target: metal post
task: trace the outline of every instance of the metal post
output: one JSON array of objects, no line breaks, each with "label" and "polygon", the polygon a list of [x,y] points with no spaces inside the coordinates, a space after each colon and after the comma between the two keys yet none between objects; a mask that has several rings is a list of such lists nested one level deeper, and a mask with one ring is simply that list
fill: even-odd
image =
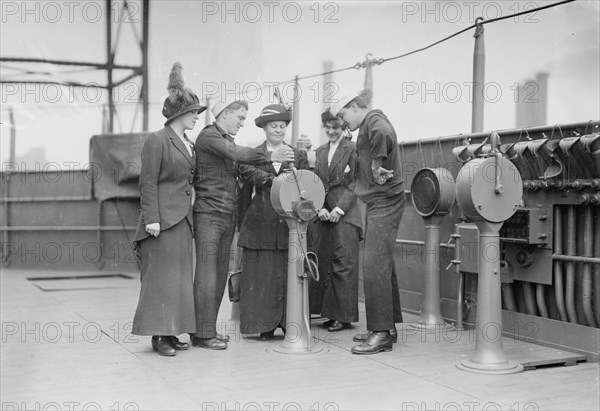
[{"label": "metal post", "polygon": [[367,102],[367,109],[370,111],[372,108],[373,92],[373,88],[372,59],[370,59],[371,53],[368,53],[365,57],[365,73],[364,90],[369,91],[369,99]]},{"label": "metal post", "polygon": [[9,164],[15,165],[16,157],[16,128],[14,118],[14,111],[12,106],[9,106],[8,110],[9,112],[10,136],[10,145],[9,160]]},{"label": "metal post", "polygon": [[[600,323],[600,264],[598,265],[594,265],[593,272],[593,296],[594,294],[593,308],[595,315],[596,320],[599,325]],[[594,257],[600,258],[600,213],[597,207],[595,211],[594,236]]]},{"label": "metal post", "polygon": [[[484,103],[483,95],[485,76],[485,60],[484,37],[484,26],[479,23],[484,19],[479,16],[476,20],[477,27],[474,35],[475,39],[473,58],[473,76],[472,99],[472,118],[471,129],[472,133],[483,132],[483,125]],[[463,300],[456,302],[462,306],[467,296],[467,292],[474,288],[475,278],[472,276],[467,277],[465,273],[461,271],[459,275],[459,295],[463,295]],[[460,209],[459,220],[466,221],[462,208]]]},{"label": "metal post", "polygon": [[[554,260],[554,286],[556,303],[561,321],[568,321],[568,318],[565,306],[564,293],[564,284],[563,279],[562,262],[558,260]],[[553,239],[555,253],[562,254],[563,250],[562,244],[563,240],[562,229],[562,211],[560,205],[555,205],[554,212],[554,241]]]},{"label": "metal post", "polygon": [[[575,263],[570,261],[566,263],[566,270],[565,293],[566,305],[568,320],[569,322],[579,324],[578,320],[575,299]],[[576,255],[576,219],[575,206],[569,204],[567,212],[567,255],[574,256]]]},{"label": "metal post", "polygon": [[508,360],[503,350],[502,316],[501,305],[501,286],[500,263],[499,231],[503,223],[494,223],[483,220],[476,222],[480,232],[479,239],[479,257],[478,300],[487,302],[483,304],[478,304],[476,319],[476,347],[473,355],[457,364],[458,368],[467,371],[488,374],[509,374],[523,371],[523,365]]},{"label": "metal post", "polygon": [[484,97],[483,99],[485,76],[485,59],[484,36],[484,27],[479,23],[484,19],[479,16],[476,20],[477,27],[474,35],[475,39],[473,58],[473,81],[472,96],[473,100],[472,107],[472,125],[471,129],[473,133],[483,131]]},{"label": "metal post", "polygon": [[107,65],[107,80],[108,102],[109,115],[108,130],[109,133],[113,133],[114,129],[114,113],[113,88],[113,69],[114,57],[112,51],[112,33],[111,8],[111,4],[113,0],[106,0],[106,26],[107,30],[106,37]]},{"label": "metal post", "polygon": [[306,237],[308,222],[301,222],[288,218],[287,221],[289,228],[288,268],[287,289],[286,314],[286,331],[285,338],[280,347],[274,349],[276,352],[288,354],[306,354],[320,352],[322,348],[314,349],[311,345],[312,335],[311,337],[309,305],[307,297],[308,287],[308,279],[304,274],[304,256],[302,250],[307,250]]},{"label": "metal post", "polygon": [[[464,330],[463,321],[463,313],[464,291],[464,273],[460,269],[460,265],[461,255],[460,251],[461,249],[459,229],[460,224],[454,224],[455,246],[455,252],[454,256],[455,260],[455,270],[458,276],[457,292],[456,321],[456,326],[455,326],[457,330]],[[461,213],[462,215],[462,208]]]},{"label": "metal post", "polygon": [[425,274],[422,306],[420,315],[417,321],[417,327],[425,329],[437,329],[443,326],[445,322],[442,316],[440,306],[440,273],[439,262],[440,248],[439,244],[440,236],[440,224],[443,218],[441,215],[435,215],[425,219]]},{"label": "metal post", "polygon": [[[4,221],[1,222],[3,226],[8,228],[10,225],[8,197],[9,199],[9,185],[10,175],[13,170],[16,170],[16,127],[14,119],[14,114],[12,106],[9,106],[9,121],[11,130],[10,135],[10,147],[8,167],[3,167],[2,181],[0,181],[1,194],[4,201],[2,203],[2,217]],[[9,243],[9,230],[2,230],[2,265],[7,268],[10,264]]]},{"label": "metal post", "polygon": [[[330,105],[330,100],[331,96],[329,92],[330,88],[329,85],[333,85],[333,78],[331,73],[330,73],[333,69],[333,61],[328,60],[323,62],[323,71],[326,73],[323,78],[323,84],[320,90],[323,94],[322,111],[323,113]],[[323,127],[319,127],[318,140],[315,145],[317,147],[324,143],[328,141]]]},{"label": "metal post", "polygon": [[294,93],[292,117],[292,138],[291,143],[292,147],[296,147],[299,135],[299,107],[298,80],[298,76],[295,76],[294,85]]},{"label": "metal post", "polygon": [[142,131],[148,131],[149,121],[149,97],[148,86],[149,82],[148,69],[148,53],[149,31],[149,0],[143,0],[143,19],[142,26],[143,34],[141,47],[142,55],[142,87],[141,91],[143,116],[142,119]]},{"label": "metal post", "polygon": [[308,224],[316,215],[316,210],[320,208],[324,202],[325,192],[322,182],[315,174],[307,170],[296,170],[293,166],[291,170],[281,174],[273,181],[270,195],[273,207],[280,216],[286,219],[289,230],[288,238],[287,271],[287,292],[285,338],[281,346],[275,347],[273,351],[285,354],[310,354],[322,351],[321,347],[311,348],[310,315],[308,293],[309,274],[318,282],[318,272],[316,260],[316,256],[307,250],[307,232]]},{"label": "metal post", "polygon": [[[582,287],[583,291],[582,301],[584,316],[588,326],[593,327],[597,327],[593,312],[592,301],[593,296],[592,295],[593,284],[592,277],[592,266],[586,263],[583,267]],[[585,206],[584,217],[584,257],[593,257],[593,252],[594,241],[593,234],[593,213],[592,206]]]}]

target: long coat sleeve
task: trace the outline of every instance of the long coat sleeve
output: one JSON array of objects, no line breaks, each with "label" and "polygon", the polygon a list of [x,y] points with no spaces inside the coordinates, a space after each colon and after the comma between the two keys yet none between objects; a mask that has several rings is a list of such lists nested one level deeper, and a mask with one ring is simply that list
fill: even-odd
[{"label": "long coat sleeve", "polygon": [[220,128],[217,124],[213,123],[202,130],[195,141],[196,161],[196,173],[194,181],[194,186],[196,193],[196,200],[194,204],[194,212],[233,214],[237,212],[237,193],[239,188],[237,183],[238,169],[238,164],[265,165],[270,163],[272,153],[261,149],[239,146],[234,143],[234,138]]},{"label": "long coat sleeve", "polygon": [[140,202],[141,210],[139,222],[136,232],[134,241],[139,241],[150,236],[145,230],[146,225],[154,223],[160,223],[162,232],[178,223],[186,217],[192,226],[192,209],[191,200],[193,180],[196,162],[194,151],[191,155],[179,137],[169,126],[147,136],[141,155],[141,167],[139,185],[141,197]]},{"label": "long coat sleeve", "polygon": [[358,227],[362,227],[362,221],[359,209],[357,203],[357,197],[354,191],[356,183],[357,173],[357,161],[356,146],[353,142],[343,139],[337,148],[329,165],[328,164],[328,158],[329,142],[317,148],[315,168],[314,171],[324,184],[326,194],[324,207],[330,211],[338,206],[344,213],[340,220],[345,221]]}]

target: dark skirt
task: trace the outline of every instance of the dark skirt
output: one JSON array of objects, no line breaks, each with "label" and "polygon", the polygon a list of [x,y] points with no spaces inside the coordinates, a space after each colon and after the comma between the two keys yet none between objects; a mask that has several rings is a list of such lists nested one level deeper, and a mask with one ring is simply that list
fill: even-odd
[{"label": "dark skirt", "polygon": [[243,248],[240,298],[240,311],[241,333],[246,334],[254,334],[266,332],[273,330],[280,326],[285,327],[285,320],[287,285],[287,250],[259,250]]},{"label": "dark skirt", "polygon": [[180,222],[162,233],[156,238],[151,236],[138,243],[141,265],[141,288],[139,300],[133,323],[132,334],[141,335],[178,335],[184,333],[192,333],[196,331],[193,291],[193,283],[192,230],[186,218]]}]

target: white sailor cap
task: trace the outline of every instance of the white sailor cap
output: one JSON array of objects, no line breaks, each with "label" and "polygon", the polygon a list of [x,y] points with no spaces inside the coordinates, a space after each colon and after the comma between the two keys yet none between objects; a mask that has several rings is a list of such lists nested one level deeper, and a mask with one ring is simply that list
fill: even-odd
[{"label": "white sailor cap", "polygon": [[341,110],[343,108],[346,106],[353,100],[359,96],[359,94],[355,92],[354,92],[343,95],[341,98],[339,98],[337,102],[332,104],[330,108],[330,111],[333,116],[337,116]]}]

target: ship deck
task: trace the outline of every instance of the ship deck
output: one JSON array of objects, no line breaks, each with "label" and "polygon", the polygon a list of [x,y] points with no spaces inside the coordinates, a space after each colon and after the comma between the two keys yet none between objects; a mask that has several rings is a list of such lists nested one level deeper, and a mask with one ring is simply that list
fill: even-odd
[{"label": "ship deck", "polygon": [[508,357],[525,365],[526,372],[506,375],[486,375],[461,371],[454,365],[475,348],[473,331],[455,331],[449,328],[436,332],[420,332],[409,325],[417,318],[406,313],[404,325],[399,328],[399,339],[392,352],[360,357],[351,353],[352,335],[365,330],[364,304],[360,306],[361,321],[348,330],[333,334],[320,325],[321,320],[313,319],[314,346],[321,352],[302,355],[280,354],[274,350],[284,339],[279,330],[271,343],[240,335],[237,322],[231,320],[232,304],[225,298],[219,317],[220,331],[231,335],[229,350],[211,351],[193,347],[168,359],[152,352],[148,337],[131,336],[129,332],[139,293],[139,274],[129,273],[105,277],[106,273],[44,271],[3,269],[0,277],[2,330],[0,391],[3,410],[108,409],[112,410],[183,409],[221,410],[294,409],[326,410],[347,409],[446,410],[488,409],[533,410],[551,409],[600,410],[600,365],[586,361],[582,356],[505,337],[503,343]]}]

